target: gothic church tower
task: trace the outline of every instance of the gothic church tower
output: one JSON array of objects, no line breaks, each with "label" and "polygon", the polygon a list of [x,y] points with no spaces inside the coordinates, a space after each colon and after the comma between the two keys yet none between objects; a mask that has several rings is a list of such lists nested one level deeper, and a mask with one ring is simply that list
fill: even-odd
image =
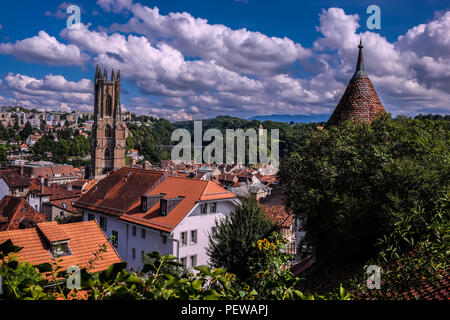
[{"label": "gothic church tower", "polygon": [[100,70],[97,65],[95,77],[94,112],[94,122],[92,130],[91,162],[89,168],[86,172],[86,178],[99,178],[108,172],[125,166],[126,139],[127,131],[126,125],[122,121],[121,116],[120,93],[121,84],[120,75],[120,69],[116,76],[113,69],[110,77],[112,79],[108,80],[106,68],[102,77]]}]

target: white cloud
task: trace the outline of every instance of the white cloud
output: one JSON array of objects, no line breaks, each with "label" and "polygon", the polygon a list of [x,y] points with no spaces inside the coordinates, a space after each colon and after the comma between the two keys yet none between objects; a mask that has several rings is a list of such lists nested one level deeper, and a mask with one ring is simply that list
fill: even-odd
[{"label": "white cloud", "polygon": [[49,110],[82,110],[86,111],[92,109],[93,97],[93,83],[88,79],[83,79],[77,82],[69,81],[62,76],[58,75],[47,75],[42,79],[38,79],[24,75],[9,73],[2,82],[2,88],[9,92],[17,103],[36,108],[43,108]]},{"label": "white cloud", "polygon": [[[128,109],[135,112],[156,115],[170,119],[204,118],[222,114],[248,116],[258,114],[311,114],[330,113],[334,109],[355,69],[359,38],[363,38],[366,70],[388,112],[448,112],[450,108],[450,12],[442,12],[429,22],[412,28],[392,43],[376,32],[359,32],[359,17],[355,14],[347,14],[341,8],[330,8],[320,12],[317,29],[320,35],[309,49],[287,38],[273,37],[244,29],[234,30],[221,24],[210,24],[206,19],[196,18],[186,12],[162,15],[157,7],[151,8],[129,0],[98,0],[97,4],[105,11],[129,16],[127,23],[93,30],[90,25],[81,24],[80,29],[64,29],[59,35],[69,44],[65,44],[43,31],[34,37],[11,43],[0,44],[0,54],[11,54],[24,61],[57,65],[75,65],[84,66],[88,63],[98,64],[103,68],[121,70],[122,77],[139,88],[144,97],[132,99]],[[31,103],[45,103],[51,105],[66,103],[68,107],[92,107],[91,82],[86,79],[71,83],[63,77],[48,75],[41,80],[19,75],[7,75],[3,87],[13,91],[12,98]],[[296,76],[294,66],[302,65],[309,74],[307,78]],[[47,96],[48,100],[38,99],[37,96]],[[151,102],[146,96],[153,96]]]},{"label": "white cloud", "polygon": [[0,43],[0,54],[8,54],[13,55],[19,59],[28,62],[42,63],[49,65],[84,65],[89,60],[89,56],[83,54],[77,46],[72,44],[65,45],[59,42],[56,38],[51,36],[44,31],[40,31],[37,36],[18,41],[15,43]]},{"label": "white cloud", "polygon": [[123,25],[115,24],[108,29],[113,31],[136,32],[147,36],[150,40],[161,39],[189,57],[199,57],[206,61],[212,61],[230,70],[251,74],[275,74],[281,70],[285,70],[295,63],[311,56],[311,51],[304,48],[299,44],[287,38],[270,37],[258,32],[254,32],[243,29],[234,30],[226,26],[218,24],[209,24],[207,20],[194,17],[186,12],[161,15],[157,7],[152,8],[128,1],[97,1],[104,8],[111,11],[115,11],[127,9],[133,15],[127,23]]}]

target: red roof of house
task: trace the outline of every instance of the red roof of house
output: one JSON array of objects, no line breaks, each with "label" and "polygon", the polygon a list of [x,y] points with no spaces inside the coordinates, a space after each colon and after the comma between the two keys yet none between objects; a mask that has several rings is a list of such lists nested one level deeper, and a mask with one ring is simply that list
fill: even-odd
[{"label": "red roof of house", "polygon": [[28,227],[32,227],[38,223],[46,221],[46,215],[38,212],[24,199],[21,197],[16,197],[7,195],[3,197],[0,201],[0,231],[10,230],[14,230],[19,229],[19,223]]},{"label": "red roof of house", "polygon": [[96,184],[90,191],[85,194],[76,202],[75,206],[77,207],[118,215],[129,211],[140,205],[142,195],[150,191],[167,176],[161,171],[155,171],[126,167],[124,167],[111,173]]},{"label": "red roof of house", "polygon": [[284,205],[264,204],[262,204],[263,208],[264,208],[266,213],[277,225],[278,226],[282,228],[289,228],[292,226],[293,218],[293,214],[288,213]]},{"label": "red roof of house", "polygon": [[106,244],[106,251],[100,254],[101,258],[94,261],[91,272],[95,272],[104,270],[112,264],[122,262],[120,257],[110,243],[98,225],[95,220],[64,224],[59,224],[52,222],[39,223],[36,228],[25,229],[0,232],[0,244],[11,238],[14,245],[24,248],[17,253],[19,260],[28,262],[33,265],[44,263],[51,263],[53,258],[51,254],[50,245],[49,241],[56,241],[69,239],[68,244],[71,254],[59,258],[63,259],[59,265],[66,268],[72,265],[78,265],[82,268],[88,267],[90,262],[94,257],[94,253],[98,252],[100,246]]},{"label": "red roof of house", "polygon": [[30,185],[28,178],[23,175],[22,175],[15,169],[8,169],[6,170],[0,170],[0,178],[4,178],[3,179],[10,188],[25,187],[29,187]]},{"label": "red roof of house", "polygon": [[126,221],[147,226],[156,229],[168,232],[171,232],[194,207],[198,201],[206,201],[228,199],[233,199],[237,198],[234,194],[224,189],[213,182],[209,181],[175,177],[168,177],[159,185],[145,195],[153,195],[166,194],[162,199],[167,199],[181,197],[185,197],[173,209],[170,213],[163,217],[160,213],[160,203],[159,201],[151,208],[146,212],[141,212],[140,205],[128,213],[121,216],[120,219]]},{"label": "red roof of house", "polygon": [[[168,177],[163,172],[125,167],[115,171],[98,182],[96,186],[83,196],[75,203],[75,207],[106,213],[118,216],[123,220],[170,232],[192,209],[198,201],[204,201],[236,198],[234,195],[213,182],[179,177]],[[159,202],[146,212],[141,212],[141,196],[146,195],[158,195],[165,194],[164,199],[184,197],[167,216],[160,216],[159,211]]]}]

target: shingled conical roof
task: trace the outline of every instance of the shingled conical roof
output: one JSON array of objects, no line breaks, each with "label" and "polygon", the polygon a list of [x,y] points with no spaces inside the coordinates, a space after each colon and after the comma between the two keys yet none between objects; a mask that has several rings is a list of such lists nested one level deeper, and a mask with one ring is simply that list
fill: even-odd
[{"label": "shingled conical roof", "polygon": [[327,123],[327,126],[338,125],[348,120],[360,120],[366,122],[371,122],[381,113],[386,113],[384,108],[370,80],[365,72],[364,60],[362,50],[363,47],[361,39],[359,46],[359,52],[356,70],[337,106]]}]

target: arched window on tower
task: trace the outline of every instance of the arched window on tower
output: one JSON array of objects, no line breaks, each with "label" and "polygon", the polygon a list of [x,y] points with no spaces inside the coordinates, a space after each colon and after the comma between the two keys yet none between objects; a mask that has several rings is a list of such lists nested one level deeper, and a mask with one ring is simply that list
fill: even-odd
[{"label": "arched window on tower", "polygon": [[106,101],[106,116],[111,116],[112,114],[112,97],[109,95],[108,94]]},{"label": "arched window on tower", "polygon": [[105,159],[110,159],[112,158],[112,154],[110,149],[108,146],[105,150]]},{"label": "arched window on tower", "polygon": [[105,130],[105,137],[109,138],[113,136],[113,131],[110,125],[108,124],[107,123]]}]

